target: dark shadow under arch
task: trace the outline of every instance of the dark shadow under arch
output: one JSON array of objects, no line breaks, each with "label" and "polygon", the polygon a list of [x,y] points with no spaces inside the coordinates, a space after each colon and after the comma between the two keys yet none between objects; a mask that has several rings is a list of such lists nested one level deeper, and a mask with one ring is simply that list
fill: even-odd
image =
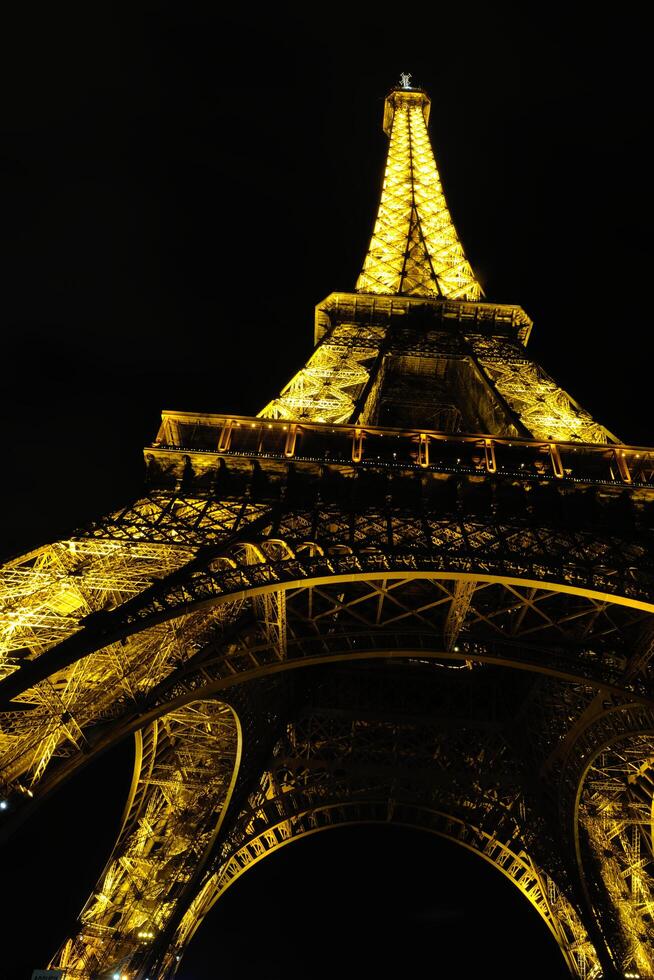
[{"label": "dark shadow under arch", "polygon": [[510,882],[470,852],[426,831],[394,826],[334,826],[335,833],[320,833],[297,841],[261,862],[255,874],[247,874],[216,903],[192,942],[177,976],[182,980],[214,980],[219,962],[223,972],[276,977],[299,975],[386,978],[432,976],[473,978],[491,973],[508,978],[527,976],[532,980],[570,977],[556,944],[536,913]]}]

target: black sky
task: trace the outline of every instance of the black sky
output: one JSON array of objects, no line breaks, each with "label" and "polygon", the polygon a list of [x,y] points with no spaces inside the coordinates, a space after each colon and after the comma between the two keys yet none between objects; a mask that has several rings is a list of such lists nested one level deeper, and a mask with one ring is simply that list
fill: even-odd
[{"label": "black sky", "polygon": [[[4,556],[54,538],[139,493],[142,446],[154,437],[161,408],[256,413],[303,362],[312,345],[313,305],[333,289],[352,289],[365,252],[380,190],[386,143],[380,127],[384,96],[404,69],[432,95],[432,138],[454,221],[490,301],[521,303],[536,322],[530,349],[572,395],[628,443],[651,443],[649,357],[651,266],[650,35],[634,6],[604,18],[588,4],[400,6],[391,21],[377,7],[241,6],[226,12],[216,4],[93,4],[65,10],[29,8],[2,30],[4,80],[0,105],[3,249],[2,414],[5,430],[0,549]],[[311,928],[339,943],[362,907],[367,938],[378,928],[389,948],[382,962],[400,963],[398,949],[428,950],[438,936],[440,963],[454,963],[445,939],[505,928],[495,951],[507,967],[509,940],[547,952],[551,942],[539,923],[509,931],[520,912],[490,875],[465,867],[481,898],[448,897],[448,883],[459,866],[447,847],[409,834],[370,835],[368,852],[360,838],[340,830],[333,843],[309,842],[274,860],[230,895],[190,952],[182,980],[213,978],[228,946],[250,956],[274,948],[281,968],[305,953]],[[9,936],[31,935],[8,950],[10,977],[22,978],[44,961],[86,896],[110,845],[128,783],[129,747],[121,747],[48,806],[22,833],[5,865],[15,920]],[[392,903],[406,892],[382,888],[379,869],[402,867],[412,861],[413,879],[434,882],[420,909],[397,914],[393,930],[379,910],[380,892]],[[260,921],[270,895],[301,920],[293,934],[277,916],[252,945],[242,924]],[[348,919],[329,917],[343,890],[334,872],[340,855],[349,880]],[[426,929],[425,908],[456,916],[445,928]],[[421,877],[416,850],[432,847]]]}]

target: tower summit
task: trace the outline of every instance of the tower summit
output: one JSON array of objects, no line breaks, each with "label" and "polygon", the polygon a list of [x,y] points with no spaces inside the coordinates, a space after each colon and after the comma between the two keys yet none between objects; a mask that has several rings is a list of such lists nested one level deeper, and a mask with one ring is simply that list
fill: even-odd
[{"label": "tower summit", "polygon": [[482,292],[460,243],[446,203],[427,129],[431,102],[426,92],[409,86],[404,77],[385,100],[383,127],[390,140],[381,199],[369,248],[353,294],[333,293],[316,308],[316,348],[307,363],[260,413],[263,418],[301,422],[374,424],[419,427],[436,430],[490,433],[558,441],[605,443],[619,440],[599,424],[526,354],[532,321],[519,306],[481,303]]},{"label": "tower summit", "polygon": [[379,213],[356,291],[330,293],[316,308],[314,350],[306,363],[256,417],[164,411],[157,438],[145,450],[146,486],[140,497],[71,536],[9,561],[0,574],[0,825],[5,836],[43,799],[122,738],[135,738],[134,775],[114,848],[75,926],[51,960],[67,980],[172,979],[198,927],[227,889],[260,860],[302,837],[346,823],[394,823],[441,835],[488,861],[526,897],[557,944],[571,977],[654,976],[654,860],[651,837],[654,785],[654,449],[623,445],[565,392],[526,352],[532,321],[519,306],[485,302],[450,219],[427,134],[430,99],[405,76],[384,104],[389,149]]},{"label": "tower summit", "polygon": [[392,90],[385,102],[383,129],[390,139],[381,200],[368,253],[356,286],[357,292],[379,294],[419,296],[478,301],[482,293],[460,243],[447,206],[427,129],[431,105],[429,97],[423,91],[402,86]]}]

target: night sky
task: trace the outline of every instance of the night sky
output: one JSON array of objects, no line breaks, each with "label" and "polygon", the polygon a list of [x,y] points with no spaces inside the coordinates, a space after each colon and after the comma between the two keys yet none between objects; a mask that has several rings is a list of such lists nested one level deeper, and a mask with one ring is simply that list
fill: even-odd
[{"label": "night sky", "polygon": [[[652,444],[649,359],[652,201],[649,30],[627,4],[614,19],[583,16],[574,3],[538,5],[537,14],[495,5],[428,6],[400,4],[391,23],[378,8],[272,6],[262,15],[250,4],[226,13],[210,5],[134,3],[118,14],[109,3],[28,11],[2,30],[1,148],[4,468],[0,520],[0,551],[5,557],[60,536],[140,492],[142,446],[154,437],[161,408],[255,414],[303,363],[312,346],[314,304],[334,289],[352,290],[366,250],[378,201],[387,141],[380,128],[384,96],[405,70],[432,95],[431,136],[455,225],[490,301],[522,304],[535,321],[531,352],[580,403],[629,444]],[[499,875],[452,846],[413,832],[343,829],[290,847],[245,876],[203,926],[180,971],[181,980],[206,980],[263,970],[269,976],[303,975],[470,976],[493,965],[506,977],[519,977],[525,950],[537,962],[529,977],[556,977],[561,969],[553,943],[528,903]],[[4,856],[3,892],[10,904],[0,977],[21,980],[45,962],[73,922],[109,853],[129,782],[132,747],[123,744],[43,807]],[[357,962],[346,968],[345,948],[355,941]]]}]

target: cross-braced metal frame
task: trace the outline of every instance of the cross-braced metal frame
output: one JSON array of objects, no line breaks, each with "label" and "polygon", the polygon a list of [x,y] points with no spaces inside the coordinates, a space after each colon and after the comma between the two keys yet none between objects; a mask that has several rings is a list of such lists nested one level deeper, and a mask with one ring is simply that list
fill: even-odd
[{"label": "cross-braced metal frame", "polygon": [[11,808],[4,811],[4,833],[109,746],[133,734],[137,748],[133,782],[117,842],[78,923],[52,960],[67,980],[105,980],[116,972],[132,980],[172,977],[200,923],[227,888],[265,856],[299,838],[345,823],[389,822],[424,829],[465,846],[508,876],[544,920],[574,977],[654,976],[654,860],[652,852],[654,781],[654,450],[625,446],[581,409],[525,352],[532,323],[521,308],[478,301],[480,292],[447,212],[426,129],[429,102],[424,93],[402,87],[387,100],[385,125],[391,140],[382,203],[356,294],[333,293],[316,309],[316,350],[305,366],[257,418],[165,412],[156,441],[146,450],[147,488],[142,497],[73,536],[8,562],[0,574],[0,779]]}]

